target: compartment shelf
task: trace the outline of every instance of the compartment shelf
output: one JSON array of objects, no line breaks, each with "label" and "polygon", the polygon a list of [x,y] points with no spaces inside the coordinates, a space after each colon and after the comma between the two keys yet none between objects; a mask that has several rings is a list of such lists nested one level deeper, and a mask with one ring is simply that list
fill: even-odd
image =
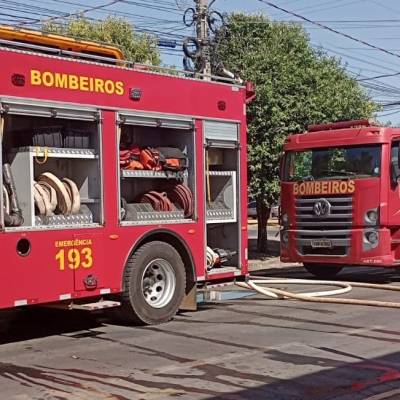
[{"label": "compartment shelf", "polygon": [[236,176],[236,171],[208,171],[209,176]]},{"label": "compartment shelf", "polygon": [[221,223],[232,222],[236,222],[236,219],[234,214],[234,210],[227,208],[218,208],[214,209],[207,209],[207,223]]},{"label": "compartment shelf", "polygon": [[48,217],[44,216],[35,216],[35,226],[52,226],[75,225],[88,225],[93,223],[93,218],[92,214],[85,214],[82,213],[78,214],[65,216],[63,215],[56,215]]},{"label": "compartment shelf", "polygon": [[151,178],[168,179],[172,179],[183,180],[187,175],[187,170],[181,173],[173,172],[160,171],[144,170],[125,170],[121,169],[121,178]]},{"label": "compartment shelf", "polygon": [[47,152],[47,157],[51,158],[88,159],[97,159],[98,155],[94,149],[85,149],[67,148],[63,148],[47,147],[45,148],[41,147],[29,146],[27,147],[16,148],[11,151],[14,152],[28,152],[34,157],[38,157],[42,158],[46,156],[45,152]]},{"label": "compartment shelf", "polygon": [[160,221],[180,220],[184,220],[184,210],[164,211],[155,211],[151,205],[147,203],[132,203],[127,205],[126,213],[128,218],[122,221],[124,223],[130,223],[134,222],[138,223]]}]

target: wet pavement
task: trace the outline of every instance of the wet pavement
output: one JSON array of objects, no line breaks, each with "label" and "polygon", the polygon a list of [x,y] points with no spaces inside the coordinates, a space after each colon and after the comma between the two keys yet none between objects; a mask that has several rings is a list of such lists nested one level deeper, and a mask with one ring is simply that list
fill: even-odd
[{"label": "wet pavement", "polygon": [[[247,298],[203,305],[197,312],[182,313],[172,322],[157,327],[131,327],[115,324],[103,314],[89,315],[85,313],[50,310],[27,310],[10,314],[0,322],[0,399],[65,399],[69,400],[96,399],[121,400],[130,399],[201,399],[326,400],[330,399],[351,400],[400,400],[400,311],[393,309],[379,309],[367,307],[265,300],[257,296]],[[368,269],[346,269],[341,278],[347,280],[365,280],[371,282],[400,284],[400,274],[390,270]],[[400,301],[400,293],[378,292],[358,289],[351,292],[350,297]],[[311,277],[298,268],[288,267],[268,270],[269,276]]]}]

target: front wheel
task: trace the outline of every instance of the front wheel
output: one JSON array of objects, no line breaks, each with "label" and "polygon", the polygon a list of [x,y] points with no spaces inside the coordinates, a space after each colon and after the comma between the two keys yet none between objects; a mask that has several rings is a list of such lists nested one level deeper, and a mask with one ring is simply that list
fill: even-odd
[{"label": "front wheel", "polygon": [[334,277],[341,271],[343,267],[338,265],[328,264],[303,263],[304,268],[310,273],[317,277],[321,279],[330,279]]},{"label": "front wheel", "polygon": [[124,274],[124,290],[122,294],[122,305],[119,314],[125,322],[153,325],[169,321],[176,314],[185,294],[186,279],[184,265],[179,253],[170,245],[164,242],[158,241],[154,241],[145,244],[136,251],[130,258],[127,263]]}]

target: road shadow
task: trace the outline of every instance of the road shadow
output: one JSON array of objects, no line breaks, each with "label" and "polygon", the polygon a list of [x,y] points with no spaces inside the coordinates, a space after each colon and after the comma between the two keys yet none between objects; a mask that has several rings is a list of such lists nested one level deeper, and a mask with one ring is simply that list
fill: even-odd
[{"label": "road shadow", "polygon": [[[256,385],[232,392],[220,394],[206,399],[211,400],[223,399],[264,400],[390,400],[400,400],[400,353],[396,352],[382,357],[368,359],[349,353],[341,352],[332,348],[320,347],[316,349],[319,356],[306,354],[301,355],[279,350],[269,351],[266,355],[266,359],[282,362],[286,364],[288,369],[292,367],[304,366],[304,368],[310,368],[318,366],[325,369],[314,373],[306,374],[290,379],[276,379],[271,383]],[[353,360],[348,362],[340,361],[343,357]]]},{"label": "road shadow", "polygon": [[0,344],[12,343],[57,335],[73,334],[75,332],[86,331],[90,334],[89,330],[102,326],[105,318],[103,313],[91,313],[80,311],[60,310],[41,308],[25,308],[27,309],[12,310],[0,313]]}]

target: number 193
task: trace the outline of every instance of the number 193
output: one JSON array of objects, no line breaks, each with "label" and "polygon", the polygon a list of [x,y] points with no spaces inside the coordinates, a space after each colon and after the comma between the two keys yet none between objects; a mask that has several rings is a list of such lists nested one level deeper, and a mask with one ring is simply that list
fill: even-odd
[{"label": "number 193", "polygon": [[77,270],[80,266],[87,269],[93,267],[93,256],[91,247],[86,247],[81,250],[74,248],[68,250],[64,249],[60,249],[56,255],[55,258],[58,263],[58,267],[60,271],[64,271],[67,267],[72,270]]}]

